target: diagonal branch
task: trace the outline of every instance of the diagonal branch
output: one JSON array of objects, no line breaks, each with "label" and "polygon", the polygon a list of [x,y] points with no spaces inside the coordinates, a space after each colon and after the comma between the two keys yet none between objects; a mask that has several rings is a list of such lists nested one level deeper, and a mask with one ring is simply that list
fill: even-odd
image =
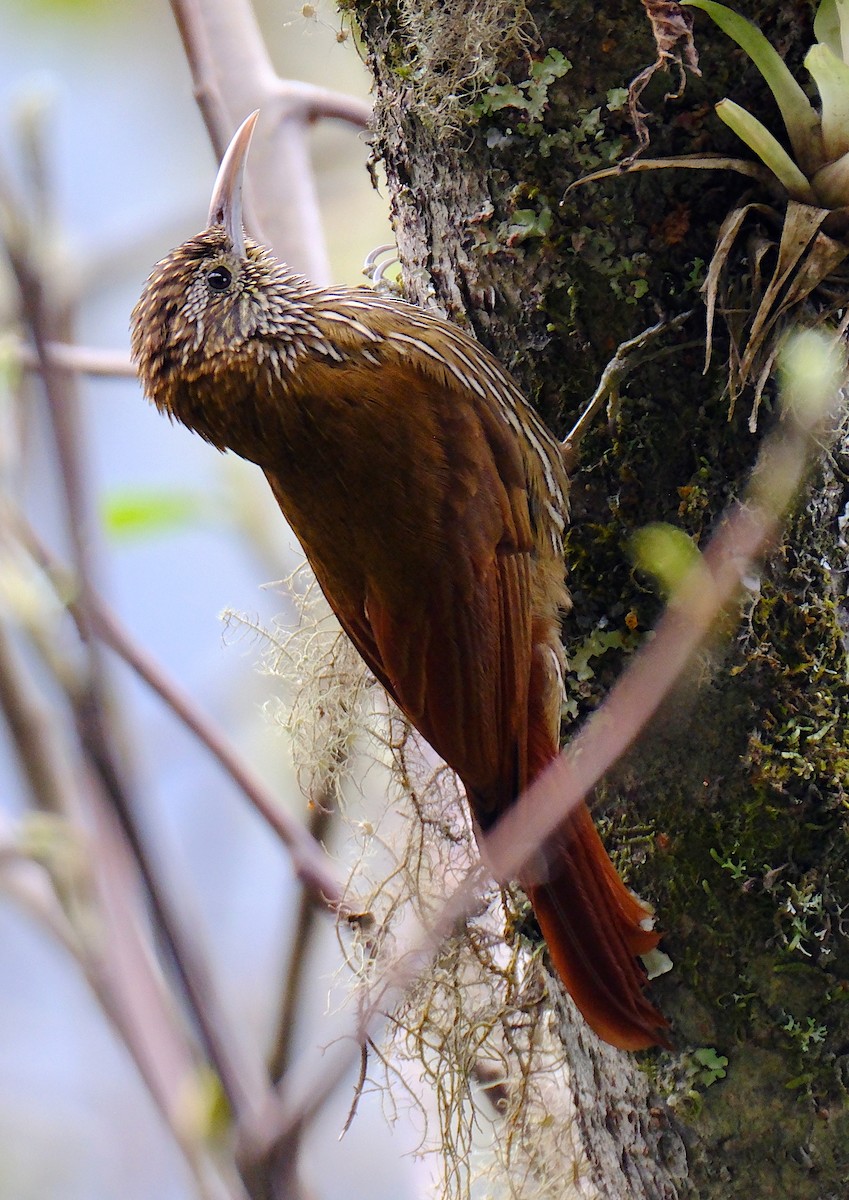
[{"label": "diagonal branch", "polygon": [[[341,884],[319,842],[297,821],[291,817],[233,747],[223,732],[167,674],[146,650],[139,645],[97,594],[89,595],[89,610],[94,633],[139,675],[210,752],[288,849],[295,874],[310,896],[312,903],[344,918],[349,913],[343,901]],[[16,516],[19,535],[34,559],[50,578],[59,596],[63,597],[71,616],[77,621],[80,615],[73,578],[21,517]]]},{"label": "diagonal branch", "polygon": [[[689,666],[713,636],[721,620],[733,611],[754,567],[777,544],[784,515],[800,487],[827,414],[820,408],[813,418],[790,410],[786,421],[762,448],[745,501],[736,506],[719,526],[706,551],[679,586],[651,640],[645,643],[602,705],[567,748],[503,816],[482,844],[482,856],[499,881],[518,877],[523,867],[643,732],[665,699],[686,680]],[[485,870],[478,864],[451,895],[435,921],[398,955],[382,984],[349,1033],[326,1052],[318,1071],[312,1062],[291,1073],[280,1088],[280,1106],[266,1126],[245,1130],[245,1152],[271,1162],[303,1132],[358,1060],[362,1047],[429,963],[442,940],[473,910]]]}]

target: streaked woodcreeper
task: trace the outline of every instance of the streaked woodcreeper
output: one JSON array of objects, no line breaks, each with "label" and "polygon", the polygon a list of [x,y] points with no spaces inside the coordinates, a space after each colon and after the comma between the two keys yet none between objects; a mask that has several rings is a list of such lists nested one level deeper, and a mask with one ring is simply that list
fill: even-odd
[{"label": "streaked woodcreeper", "polygon": [[[434,314],[366,288],[317,288],[243,235],[241,185],[256,113],[242,123],[221,163],[206,229],[157,263],[133,312],[132,350],[147,397],[160,409],[223,451],[229,449],[261,466],[339,621],[371,670],[416,728],[457,773],[466,790],[477,829],[485,832],[558,753],[562,692],[561,612],[568,606],[562,538],[568,515],[568,485],[561,449],[496,358],[462,330]],[[613,1045],[632,1050],[663,1040],[664,1019],[643,995],[645,976],[635,957],[656,946],[645,909],[620,880],[583,805],[544,853],[547,873],[522,879],[559,976],[592,1029]]]}]

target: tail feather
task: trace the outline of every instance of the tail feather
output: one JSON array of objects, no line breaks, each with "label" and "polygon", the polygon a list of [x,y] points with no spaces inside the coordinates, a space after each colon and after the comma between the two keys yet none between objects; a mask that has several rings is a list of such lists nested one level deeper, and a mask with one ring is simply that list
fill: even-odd
[{"label": "tail feather", "polygon": [[643,995],[646,977],[635,957],[655,947],[659,935],[643,927],[648,912],[619,879],[586,808],[582,806],[572,817],[568,828],[559,836],[555,854],[549,851],[550,877],[543,883],[529,883],[525,885],[556,970],[588,1024],[601,1038],[622,1049],[633,1050],[664,1042],[665,1019]]}]

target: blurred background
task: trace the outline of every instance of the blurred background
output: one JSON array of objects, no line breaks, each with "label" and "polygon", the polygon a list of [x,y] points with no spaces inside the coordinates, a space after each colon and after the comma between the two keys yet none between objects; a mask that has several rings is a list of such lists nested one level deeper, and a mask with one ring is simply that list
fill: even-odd
[{"label": "blurred background", "polygon": [[[47,131],[54,217],[43,224],[51,269],[81,295],[78,343],[127,352],[129,313],[154,260],[203,226],[216,163],[192,94],[190,75],[166,0],[2,0],[0,13],[0,160],[14,182],[21,166],[14,132],[37,112]],[[100,513],[99,576],[101,590],[132,633],[236,740],[243,753],[292,812],[302,813],[306,804],[294,780],[285,731],[263,711],[279,696],[280,682],[258,672],[262,640],[221,621],[224,609],[235,609],[261,625],[295,619],[284,591],[271,585],[295,569],[301,556],[257,470],[215,451],[149,409],[132,379],[83,379],[87,482]],[[0,892],[0,1200],[150,1200],[181,1200],[195,1195],[184,1164],[121,1043],[105,1021],[73,960],[24,912]],[[131,729],[135,772],[152,850],[195,912],[190,922],[211,960],[228,1015],[246,1040],[264,1042],[273,1024],[296,896],[285,854],[233,786],[152,694],[110,657],[110,671]],[[320,1197],[404,1197],[421,1193],[424,1169],[412,1156],[418,1135],[402,1118],[392,1129],[371,1097],[364,1097],[354,1130],[337,1140],[352,1096],[348,1087],[327,1110],[306,1180]],[[351,127],[321,121],[311,135],[334,280],[357,284],[364,254],[390,237],[385,198],[374,191],[366,167],[368,145]],[[369,81],[351,38],[339,41],[339,18],[330,4],[303,7],[283,1],[256,5],[278,74],[366,97]],[[67,559],[52,445],[36,425],[22,503],[46,541]],[[325,1001],[339,952],[327,920],[323,945],[309,969],[314,991],[296,1039],[301,1050],[328,1043],[334,1034]],[[21,815],[25,791],[4,732],[0,731],[0,812],[8,822]],[[164,523],[151,518],[156,498],[174,502]],[[0,299],[5,326],[13,301],[8,290]]]}]

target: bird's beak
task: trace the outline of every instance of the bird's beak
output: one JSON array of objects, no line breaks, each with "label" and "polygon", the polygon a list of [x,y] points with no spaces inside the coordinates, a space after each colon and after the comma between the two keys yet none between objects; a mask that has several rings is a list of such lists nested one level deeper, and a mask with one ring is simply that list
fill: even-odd
[{"label": "bird's beak", "polygon": [[244,175],[250,143],[259,114],[258,109],[247,117],[235,133],[223,157],[212,192],[207,226],[222,225],[237,255],[243,257],[245,253],[242,194]]}]

